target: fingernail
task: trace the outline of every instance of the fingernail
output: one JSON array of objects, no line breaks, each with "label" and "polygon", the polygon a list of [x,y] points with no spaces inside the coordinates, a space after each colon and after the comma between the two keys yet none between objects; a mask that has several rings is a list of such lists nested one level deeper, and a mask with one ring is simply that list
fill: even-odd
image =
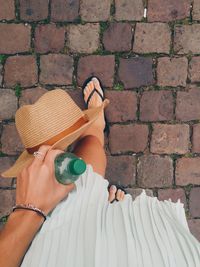
[{"label": "fingernail", "polygon": [[115,191],[116,190],[116,186],[114,185],[113,184],[110,188],[110,190]]}]

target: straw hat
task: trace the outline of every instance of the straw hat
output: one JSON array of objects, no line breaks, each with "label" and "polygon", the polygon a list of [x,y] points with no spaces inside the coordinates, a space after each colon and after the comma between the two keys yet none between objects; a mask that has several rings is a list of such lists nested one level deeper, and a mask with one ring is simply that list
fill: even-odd
[{"label": "straw hat", "polygon": [[108,104],[110,100],[105,99],[99,107],[87,109],[82,111],[69,95],[68,93],[61,89],[56,89],[43,94],[33,105],[25,105],[18,109],[15,115],[15,121],[17,129],[25,149],[13,166],[1,174],[4,177],[17,177],[21,170],[31,162],[34,158],[33,153],[37,151],[41,145],[50,145],[52,149],[59,149],[63,150],[77,139],[97,118],[99,114]]}]

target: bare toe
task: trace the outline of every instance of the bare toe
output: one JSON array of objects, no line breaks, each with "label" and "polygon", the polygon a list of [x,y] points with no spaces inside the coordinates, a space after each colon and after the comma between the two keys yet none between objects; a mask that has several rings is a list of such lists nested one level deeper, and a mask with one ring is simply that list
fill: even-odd
[{"label": "bare toe", "polygon": [[115,199],[115,196],[117,189],[115,185],[112,185],[110,188],[109,192],[109,196],[108,201],[111,202]]},{"label": "bare toe", "polygon": [[124,191],[121,191],[121,200],[124,200],[125,195]]},{"label": "bare toe", "polygon": [[116,199],[120,201],[121,199],[121,194],[122,190],[120,189],[118,189],[116,195]]}]

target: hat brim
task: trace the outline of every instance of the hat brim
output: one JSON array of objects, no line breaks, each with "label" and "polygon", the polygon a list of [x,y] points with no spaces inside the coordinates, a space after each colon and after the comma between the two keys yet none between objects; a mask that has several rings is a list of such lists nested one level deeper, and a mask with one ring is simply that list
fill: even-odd
[{"label": "hat brim", "polygon": [[[90,126],[97,118],[100,112],[109,104],[109,100],[105,99],[102,104],[102,105],[96,108],[94,108],[83,110],[83,113],[87,115],[89,121],[75,131],[61,139],[55,143],[50,147],[50,151],[52,149],[58,149],[63,150],[75,141],[86,129],[90,127]],[[6,178],[17,177],[24,167],[28,166],[32,161],[35,157],[33,155],[28,153],[25,149],[20,156],[18,158],[12,167],[2,173],[1,174],[2,177]]]}]

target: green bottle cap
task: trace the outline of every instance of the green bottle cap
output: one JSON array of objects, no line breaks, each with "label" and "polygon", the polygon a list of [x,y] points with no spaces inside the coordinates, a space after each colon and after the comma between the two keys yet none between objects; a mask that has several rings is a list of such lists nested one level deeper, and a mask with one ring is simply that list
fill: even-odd
[{"label": "green bottle cap", "polygon": [[72,175],[80,175],[85,172],[86,168],[86,163],[81,159],[73,159],[69,164],[69,169]]}]

